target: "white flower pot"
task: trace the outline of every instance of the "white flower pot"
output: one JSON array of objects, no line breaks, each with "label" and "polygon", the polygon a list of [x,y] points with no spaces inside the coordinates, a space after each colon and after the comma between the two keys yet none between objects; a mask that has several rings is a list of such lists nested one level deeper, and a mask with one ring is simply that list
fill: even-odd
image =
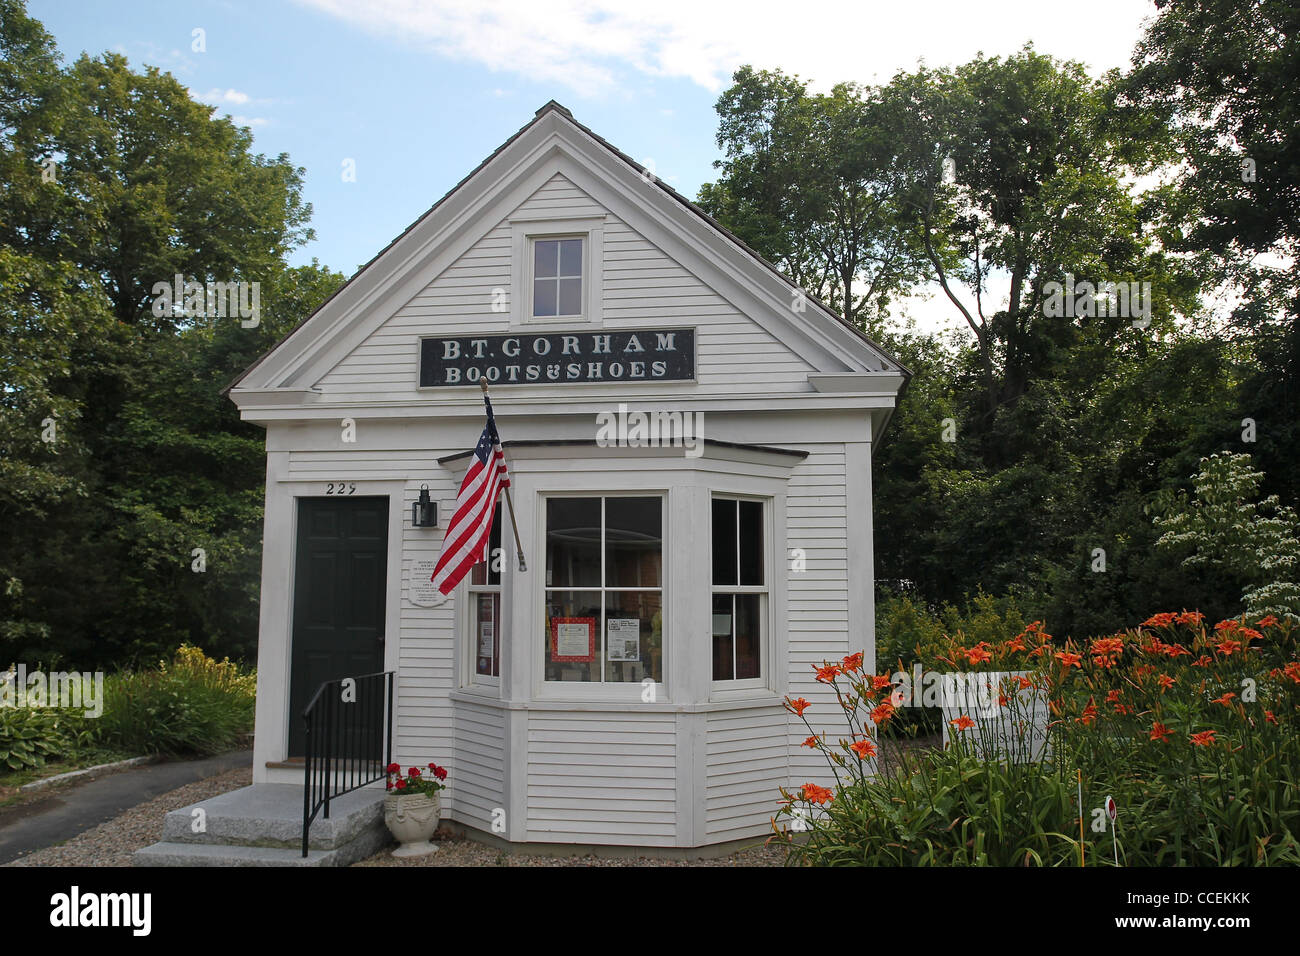
[{"label": "white flower pot", "polygon": [[392,854],[397,857],[423,856],[436,852],[437,848],[430,840],[440,821],[440,796],[436,793],[431,796],[423,793],[411,794],[388,793],[385,798],[384,811],[385,822],[393,837],[401,844]]}]

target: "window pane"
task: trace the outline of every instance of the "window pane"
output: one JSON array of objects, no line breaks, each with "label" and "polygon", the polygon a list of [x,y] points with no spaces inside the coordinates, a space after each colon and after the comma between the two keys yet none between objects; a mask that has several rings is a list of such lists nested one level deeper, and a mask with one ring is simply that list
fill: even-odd
[{"label": "window pane", "polygon": [[764,583],[763,551],[763,506],[761,502],[751,501],[738,501],[739,523],[739,547],[740,585],[760,585]]},{"label": "window pane", "polygon": [[578,278],[566,278],[558,280],[559,286],[558,315],[579,315],[582,311],[582,280]]},{"label": "window pane", "polygon": [[560,249],[559,256],[559,274],[563,276],[582,276],[582,247],[583,241],[579,239],[566,239],[559,242]]},{"label": "window pane", "polygon": [[554,240],[537,240],[535,246],[534,277],[553,277],[557,274],[558,252],[559,242]]},{"label": "window pane", "polygon": [[470,595],[474,606],[472,638],[476,649],[476,674],[486,676],[499,676],[500,636],[500,595],[496,593],[479,593]]},{"label": "window pane", "polygon": [[734,585],[738,584],[736,530],[737,503],[734,499],[714,498],[712,502],[712,577],[714,585]]},{"label": "window pane", "polygon": [[660,683],[663,679],[662,630],[662,608],[660,591],[631,591],[627,592],[606,592],[605,634],[606,680],[614,682],[639,682],[648,677]]},{"label": "window pane", "polygon": [[757,678],[761,676],[760,635],[761,629],[760,606],[760,595],[756,594],[734,595],[736,609],[734,629],[735,639],[735,679]]},{"label": "window pane", "polygon": [[501,550],[501,507],[499,502],[495,512],[485,561],[477,563],[471,570],[470,581],[471,586],[496,585],[501,584],[501,572],[505,562],[505,555]]},{"label": "window pane", "polygon": [[545,646],[545,679],[553,681],[599,681],[602,647],[599,632],[601,624],[601,592],[578,592],[548,591],[546,599],[544,638]]},{"label": "window pane", "polygon": [[734,678],[732,629],[733,629],[733,595],[714,595],[712,605],[712,647],[713,655],[712,680],[730,680]]},{"label": "window pane", "polygon": [[553,316],[557,314],[557,304],[556,300],[557,290],[556,280],[548,279],[534,280],[534,316]]},{"label": "window pane", "polygon": [[546,587],[599,587],[601,583],[601,498],[549,498],[547,506]]},{"label": "window pane", "polygon": [[662,538],[662,499],[658,497],[611,497],[606,499],[605,509],[606,547],[606,587],[661,587]]}]

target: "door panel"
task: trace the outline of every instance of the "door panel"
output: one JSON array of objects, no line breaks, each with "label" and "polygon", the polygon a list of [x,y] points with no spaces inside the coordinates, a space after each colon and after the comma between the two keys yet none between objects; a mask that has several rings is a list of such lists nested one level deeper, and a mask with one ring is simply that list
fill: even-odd
[{"label": "door panel", "polygon": [[[295,571],[290,704],[289,756],[302,756],[306,747],[302,712],[322,682],[382,671],[387,570],[388,497],[357,497],[353,498],[299,498]],[[361,702],[367,714],[376,709]]]}]

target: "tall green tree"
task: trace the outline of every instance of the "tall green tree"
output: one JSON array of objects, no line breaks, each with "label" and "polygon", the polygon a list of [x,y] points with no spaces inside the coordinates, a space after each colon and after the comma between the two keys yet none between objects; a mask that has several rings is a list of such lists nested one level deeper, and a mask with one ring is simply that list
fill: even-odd
[{"label": "tall green tree", "polygon": [[[281,157],[257,155],[250,133],[193,100],[176,78],[150,67],[136,72],[120,55],[84,56],[64,69],[50,37],[16,0],[0,0],[0,38],[5,54],[0,72],[0,165],[11,174],[0,187],[0,367],[0,439],[5,474],[14,477],[14,490],[0,490],[0,655],[15,659],[96,666],[155,656],[188,639],[219,653],[249,653],[255,644],[264,456],[260,429],[243,423],[219,391],[248,363],[333,293],[343,278],[319,266],[286,269],[286,254],[310,238],[310,208],[301,198],[303,172]],[[259,283],[260,324],[153,307],[154,285],[179,275],[182,280]],[[44,441],[43,421],[57,423],[57,442]]]},{"label": "tall green tree", "polygon": [[813,94],[798,77],[744,66],[734,74],[732,86],[718,99],[719,130],[716,139],[725,156],[714,164],[720,171],[719,181],[702,185],[698,203],[759,253],[780,267],[794,282],[837,311],[846,322],[875,331],[896,297],[906,293],[922,278],[919,251],[898,215],[891,172],[891,130],[886,126],[877,91],[848,83],[837,84],[828,94]]}]

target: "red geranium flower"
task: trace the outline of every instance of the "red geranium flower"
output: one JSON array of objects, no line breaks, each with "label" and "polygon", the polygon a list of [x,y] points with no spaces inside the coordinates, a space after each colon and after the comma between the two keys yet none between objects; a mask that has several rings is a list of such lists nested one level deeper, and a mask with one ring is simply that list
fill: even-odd
[{"label": "red geranium flower", "polygon": [[400,779],[400,778],[396,781],[395,785],[398,790],[404,790],[407,785],[406,779]]},{"label": "red geranium flower", "polygon": [[386,769],[388,773],[400,773],[401,767],[396,763],[390,763]]}]

